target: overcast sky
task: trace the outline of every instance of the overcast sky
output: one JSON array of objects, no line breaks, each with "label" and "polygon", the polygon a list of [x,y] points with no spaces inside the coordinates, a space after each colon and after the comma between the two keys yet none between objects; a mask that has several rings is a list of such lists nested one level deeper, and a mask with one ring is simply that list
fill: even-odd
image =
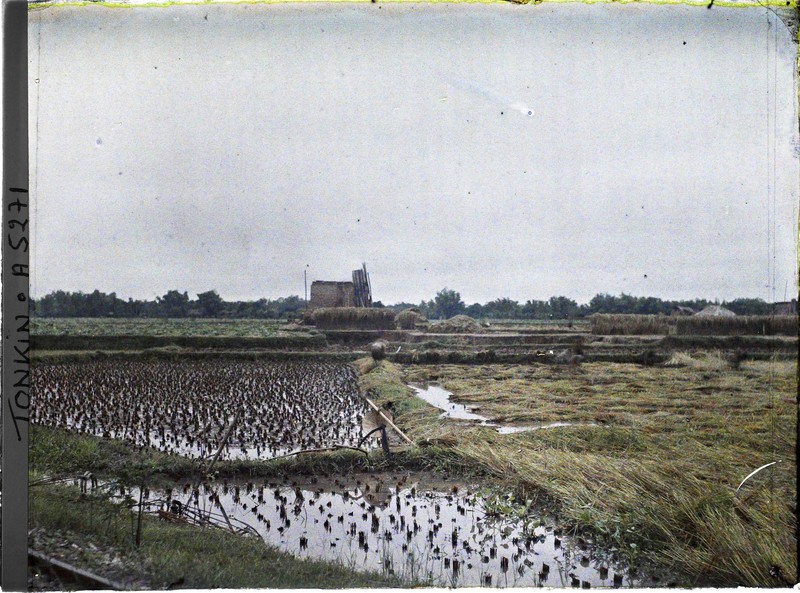
[{"label": "overcast sky", "polygon": [[765,10],[627,5],[352,5],[218,5],[115,9],[89,6],[50,8],[30,13],[34,297],[57,289],[116,292],[121,297],[152,298],[174,288],[194,294],[214,288],[229,300],[303,294],[303,279],[345,280],[366,261],[375,298],[387,303],[428,299],[445,286],[458,290],[467,303],[507,296],[522,301],[562,294],[584,303],[599,292],[691,298],[777,297],[795,293],[798,159],[794,45],[786,28]]}]

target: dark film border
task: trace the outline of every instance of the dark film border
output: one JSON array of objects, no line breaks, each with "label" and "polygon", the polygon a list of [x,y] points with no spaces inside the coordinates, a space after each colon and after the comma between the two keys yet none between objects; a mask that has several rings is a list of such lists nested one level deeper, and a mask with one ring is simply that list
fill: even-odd
[{"label": "dark film border", "polygon": [[29,392],[29,207],[27,82],[27,2],[20,0],[3,0],[3,33],[4,53],[3,76],[3,216],[2,263],[2,376],[2,559],[0,582],[4,591],[27,591],[28,448]]}]

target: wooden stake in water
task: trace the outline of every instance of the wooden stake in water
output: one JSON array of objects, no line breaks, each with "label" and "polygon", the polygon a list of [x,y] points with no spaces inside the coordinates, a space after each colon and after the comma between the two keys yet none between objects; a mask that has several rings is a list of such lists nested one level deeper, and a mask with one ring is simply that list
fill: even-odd
[{"label": "wooden stake in water", "polygon": [[388,425],[392,427],[406,442],[413,446],[415,443],[408,437],[389,419],[377,405],[365,395],[362,396],[370,406],[374,410],[386,421]]},{"label": "wooden stake in water", "polygon": [[240,406],[237,410],[221,441],[219,446],[210,463],[205,473],[208,474],[211,470],[216,462],[222,451],[229,437],[232,430],[236,424],[241,413],[242,407]]}]

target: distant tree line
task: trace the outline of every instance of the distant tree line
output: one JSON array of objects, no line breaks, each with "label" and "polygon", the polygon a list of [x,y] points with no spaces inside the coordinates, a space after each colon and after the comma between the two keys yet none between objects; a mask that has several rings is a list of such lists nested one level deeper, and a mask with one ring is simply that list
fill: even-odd
[{"label": "distant tree line", "polygon": [[665,300],[655,297],[637,297],[623,293],[618,296],[607,294],[597,294],[586,304],[579,304],[574,300],[564,296],[555,296],[545,300],[528,300],[524,303],[505,297],[492,300],[484,304],[476,303],[466,305],[457,291],[445,288],[436,294],[434,299],[417,304],[407,303],[399,303],[390,307],[397,311],[414,307],[431,319],[439,319],[448,318],[458,314],[464,314],[474,318],[515,319],[579,319],[595,313],[669,315],[677,306],[688,307],[697,311],[711,304],[717,304],[727,308],[739,315],[769,315],[772,311],[772,305],[760,299],[744,298],[720,302],[703,299],[683,300]]},{"label": "distant tree line", "polygon": [[[107,294],[96,290],[92,293],[56,291],[32,301],[33,314],[38,317],[211,318],[245,318],[278,319],[297,316],[303,312],[306,304],[300,296],[250,301],[226,301],[214,290],[197,294],[195,299],[190,299],[188,293],[172,290],[152,300],[121,299],[114,293]],[[743,298],[720,303],[703,299],[673,301],[652,297],[635,297],[624,293],[620,295],[597,294],[586,304],[579,304],[574,300],[564,296],[555,296],[545,300],[528,300],[524,303],[505,297],[492,300],[484,304],[476,303],[466,305],[457,291],[445,288],[436,293],[433,299],[416,304],[403,302],[387,306],[397,312],[409,308],[416,308],[429,319],[445,319],[463,313],[475,318],[512,319],[579,319],[595,313],[670,314],[676,306],[689,307],[697,311],[710,304],[720,304],[740,315],[769,315],[773,307],[763,300]],[[373,307],[385,307],[379,300]]]},{"label": "distant tree line", "polygon": [[275,299],[261,299],[253,301],[224,301],[215,290],[197,294],[195,299],[190,299],[188,293],[172,290],[152,300],[121,299],[114,293],[107,294],[96,290],[91,293],[56,291],[33,301],[33,315],[40,317],[110,317],[131,318],[135,317],[152,318],[160,317],[169,318],[246,318],[279,319],[296,315],[305,309],[305,302],[300,296],[292,296]]}]

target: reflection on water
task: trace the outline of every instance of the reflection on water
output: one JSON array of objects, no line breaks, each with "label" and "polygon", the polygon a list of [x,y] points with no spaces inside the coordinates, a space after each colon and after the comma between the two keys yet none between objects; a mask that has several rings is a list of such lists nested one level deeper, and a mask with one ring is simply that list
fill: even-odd
[{"label": "reflection on water", "polygon": [[31,410],[31,421],[46,426],[62,427],[76,432],[125,441],[136,447],[150,446],[165,452],[193,458],[210,458],[219,450],[219,459],[267,460],[303,450],[341,446],[356,447],[362,438],[362,418],[367,410],[359,389],[356,370],[345,363],[310,361],[246,361],[221,359],[197,361],[143,361],[97,360],[79,364],[38,364],[31,372],[31,391],[35,393],[37,405]]},{"label": "reflection on water", "polygon": [[429,384],[422,386],[414,384],[407,385],[416,392],[416,395],[428,403],[444,411],[442,417],[457,419],[472,420],[486,422],[490,419],[474,413],[465,405],[454,402],[450,399],[453,394],[437,384]]},{"label": "reflection on water", "polygon": [[[420,385],[414,384],[407,385],[415,391],[416,395],[428,403],[442,410],[441,417],[464,420],[477,421],[479,425],[495,428],[501,434],[508,434],[560,427],[573,426],[577,424],[567,422],[555,422],[546,424],[530,426],[520,426],[500,425],[481,415],[474,413],[468,406],[451,401],[453,393],[446,390],[439,385],[433,384]],[[582,423],[578,426],[595,426],[595,423]]]},{"label": "reflection on water", "polygon": [[[492,518],[488,513],[486,499],[472,489],[450,483],[423,481],[405,475],[387,476],[358,475],[330,480],[313,479],[305,483],[232,483],[182,484],[169,491],[150,492],[151,502],[189,514],[217,513],[237,525],[249,524],[266,542],[299,557],[336,561],[357,570],[382,572],[412,581],[420,581],[439,586],[546,586],[563,587],[632,586],[644,581],[631,581],[630,576],[581,538],[571,538],[543,521]],[[138,500],[138,490],[129,494]]]}]

